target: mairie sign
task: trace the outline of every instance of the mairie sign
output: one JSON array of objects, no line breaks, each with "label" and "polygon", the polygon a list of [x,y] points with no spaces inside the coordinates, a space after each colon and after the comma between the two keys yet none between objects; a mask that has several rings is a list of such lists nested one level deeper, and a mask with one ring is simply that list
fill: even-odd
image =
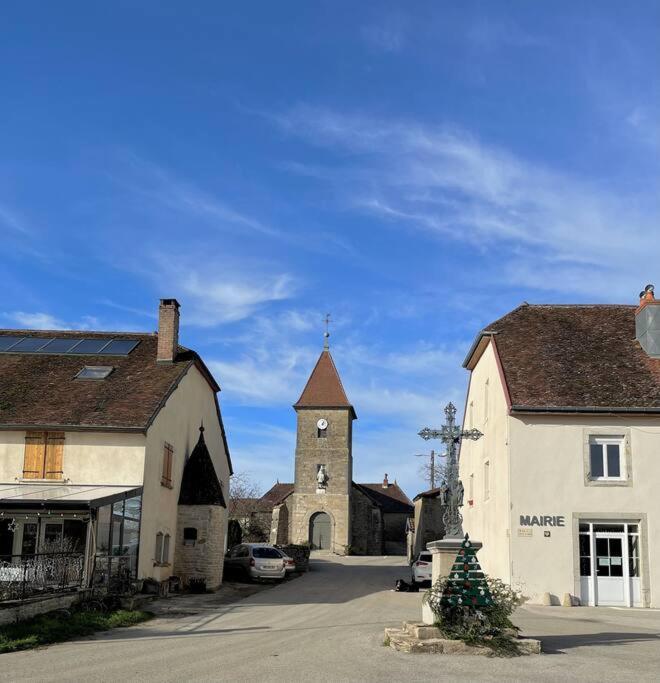
[{"label": "mairie sign", "polygon": [[560,515],[520,515],[520,526],[561,527],[565,527],[565,517]]}]

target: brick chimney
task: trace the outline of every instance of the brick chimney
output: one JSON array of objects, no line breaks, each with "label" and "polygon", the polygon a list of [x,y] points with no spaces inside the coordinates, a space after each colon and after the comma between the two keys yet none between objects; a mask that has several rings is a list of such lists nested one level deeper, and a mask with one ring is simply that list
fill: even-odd
[{"label": "brick chimney", "polygon": [[179,309],[180,305],[176,299],[161,299],[159,307],[158,341],[157,350],[157,362],[166,363],[171,363],[174,361],[178,347],[179,325]]},{"label": "brick chimney", "polygon": [[389,486],[388,475],[389,474],[385,473],[383,482],[382,487],[382,488],[387,489]]},{"label": "brick chimney", "polygon": [[654,286],[649,283],[640,294],[640,304],[636,311],[635,321],[636,327],[636,338],[646,353],[653,358],[660,358],[660,300],[656,300],[654,294]]}]

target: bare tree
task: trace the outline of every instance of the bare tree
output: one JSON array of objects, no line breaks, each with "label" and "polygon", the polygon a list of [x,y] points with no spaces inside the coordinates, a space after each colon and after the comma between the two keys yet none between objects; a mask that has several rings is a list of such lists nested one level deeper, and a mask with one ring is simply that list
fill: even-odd
[{"label": "bare tree", "polygon": [[249,472],[233,473],[230,480],[228,514],[230,518],[239,518],[248,515],[254,508],[253,501],[260,498],[262,494],[260,487],[253,481]]},{"label": "bare tree", "polygon": [[430,455],[422,456],[422,453],[417,457],[425,457],[418,470],[418,474],[429,488],[438,488],[445,482],[446,476],[446,467],[445,456],[435,453],[433,459]]}]

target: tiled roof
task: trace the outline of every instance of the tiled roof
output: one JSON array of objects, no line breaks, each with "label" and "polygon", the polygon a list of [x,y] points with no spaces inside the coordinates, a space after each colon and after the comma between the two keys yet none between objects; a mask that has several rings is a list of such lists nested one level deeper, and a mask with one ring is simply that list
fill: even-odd
[{"label": "tiled roof", "polygon": [[270,490],[264,494],[260,500],[269,504],[271,508],[282,503],[294,490],[294,483],[281,483],[277,482]]},{"label": "tiled roof", "polygon": [[635,339],[635,307],[626,305],[525,305],[519,307],[490,325],[477,339],[465,364],[472,368],[485,339],[490,338],[494,341],[501,363],[513,410],[549,410],[556,409],[585,411],[616,410],[660,411],[660,359],[650,358]]},{"label": "tiled roof", "polygon": [[413,513],[414,510],[412,502],[397,484],[389,484],[387,488],[383,487],[382,483],[376,484],[371,484],[367,483],[359,484],[353,484],[361,490],[378,505],[381,507],[384,513]]},{"label": "tiled roof", "polygon": [[421,498],[435,498],[439,496],[442,490],[442,487],[438,487],[421,492],[414,497],[415,501]]},{"label": "tiled roof", "polygon": [[185,465],[182,478],[179,500],[179,505],[214,505],[226,507],[224,496],[216,471],[204,440],[203,429],[201,427],[198,441]]},{"label": "tiled roof", "polygon": [[331,355],[329,351],[323,350],[316,364],[299,399],[293,407],[298,408],[311,407],[315,408],[324,407],[330,408],[343,407],[350,408],[354,417],[356,417],[355,412],[345,393],[342,383]]},{"label": "tiled roof", "polygon": [[[196,365],[216,392],[219,388],[197,354],[181,347],[174,363],[156,363],[157,335],[153,334],[85,332],[59,331],[55,332],[21,331],[19,335],[28,337],[89,338],[106,338],[113,336],[140,342],[128,355],[120,356],[0,353],[0,427],[62,427],[145,430],[158,411],[192,365]],[[78,380],[74,377],[86,365],[112,366],[114,370],[105,380]],[[17,330],[0,330],[0,336],[16,336]]]}]

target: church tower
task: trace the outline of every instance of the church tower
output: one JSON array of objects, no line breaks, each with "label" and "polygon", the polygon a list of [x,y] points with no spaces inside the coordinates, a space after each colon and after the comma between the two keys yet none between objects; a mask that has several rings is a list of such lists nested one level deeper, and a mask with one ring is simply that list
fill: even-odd
[{"label": "church tower", "polygon": [[290,537],[293,543],[311,543],[313,548],[324,549],[340,554],[345,554],[351,541],[352,447],[352,423],[357,417],[354,409],[347,397],[326,341],[325,347],[319,358],[297,403],[293,406],[297,414],[297,440],[295,458],[295,479],[290,522]]}]

